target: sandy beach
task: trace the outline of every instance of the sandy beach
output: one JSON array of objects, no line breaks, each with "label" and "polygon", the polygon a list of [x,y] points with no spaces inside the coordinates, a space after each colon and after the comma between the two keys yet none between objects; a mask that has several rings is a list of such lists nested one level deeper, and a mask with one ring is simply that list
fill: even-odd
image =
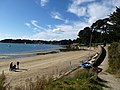
[{"label": "sandy beach", "polygon": [[[51,75],[58,76],[64,74],[66,72],[67,72],[72,69],[79,66],[80,62],[83,60],[88,60],[88,57],[95,54],[97,52],[93,51],[81,50],[82,51],[77,51],[63,52],[52,54],[40,55],[29,57],[13,59],[5,60],[0,60],[0,72],[1,74],[3,70],[7,78],[7,82],[10,83],[11,86],[15,86],[21,84],[23,84],[27,78],[36,78],[38,76],[47,75]],[[9,66],[10,62],[13,62],[15,65],[18,60],[20,63],[20,70],[17,70],[17,72],[9,71]]]}]

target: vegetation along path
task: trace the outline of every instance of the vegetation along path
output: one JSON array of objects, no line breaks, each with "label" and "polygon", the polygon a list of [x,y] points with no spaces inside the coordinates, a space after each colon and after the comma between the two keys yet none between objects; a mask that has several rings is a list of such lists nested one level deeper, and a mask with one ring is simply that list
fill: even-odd
[{"label": "vegetation along path", "polygon": [[101,64],[100,66],[103,70],[99,75],[100,78],[106,81],[106,85],[110,88],[105,88],[104,86],[104,90],[120,90],[120,79],[115,77],[115,76],[112,75],[106,72],[106,71],[108,68],[109,67],[108,62],[108,51],[106,47],[106,49],[107,53],[105,59]]}]

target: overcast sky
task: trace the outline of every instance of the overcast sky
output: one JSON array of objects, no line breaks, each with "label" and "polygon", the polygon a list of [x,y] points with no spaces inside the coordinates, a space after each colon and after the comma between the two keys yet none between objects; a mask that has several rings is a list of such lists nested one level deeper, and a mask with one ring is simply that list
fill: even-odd
[{"label": "overcast sky", "polygon": [[89,26],[94,22],[99,19],[101,19],[107,17],[116,9],[116,6],[120,7],[120,0],[0,0],[0,40],[5,39],[22,39],[49,40],[54,40],[69,39],[73,39],[77,38],[77,35],[80,30],[87,26]]}]

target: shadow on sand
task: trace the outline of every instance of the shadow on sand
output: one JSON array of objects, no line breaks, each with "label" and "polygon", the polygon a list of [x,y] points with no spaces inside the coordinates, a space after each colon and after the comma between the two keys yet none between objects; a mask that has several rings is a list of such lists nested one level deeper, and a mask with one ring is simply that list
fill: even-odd
[{"label": "shadow on sand", "polygon": [[15,68],[17,69],[12,71],[17,72],[28,71],[28,69],[19,68],[21,69]]}]

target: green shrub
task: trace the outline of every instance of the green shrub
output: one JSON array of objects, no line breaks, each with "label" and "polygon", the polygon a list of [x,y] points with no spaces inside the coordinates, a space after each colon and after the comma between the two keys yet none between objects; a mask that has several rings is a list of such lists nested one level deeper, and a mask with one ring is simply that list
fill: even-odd
[{"label": "green shrub", "polygon": [[80,70],[73,75],[75,76],[69,77],[65,77],[59,80],[55,81],[48,85],[46,89],[44,90],[103,90],[102,87],[105,86],[100,80],[100,78],[99,80],[97,74],[93,73],[94,72],[89,72],[85,70]]},{"label": "green shrub", "polygon": [[4,70],[0,76],[0,90],[6,90],[5,82],[6,78],[4,74]]},{"label": "green shrub", "polygon": [[109,69],[107,70],[111,73],[115,74],[119,74],[120,76],[120,43],[116,42],[115,42],[110,45],[112,46],[109,46],[108,51],[109,65]]}]

